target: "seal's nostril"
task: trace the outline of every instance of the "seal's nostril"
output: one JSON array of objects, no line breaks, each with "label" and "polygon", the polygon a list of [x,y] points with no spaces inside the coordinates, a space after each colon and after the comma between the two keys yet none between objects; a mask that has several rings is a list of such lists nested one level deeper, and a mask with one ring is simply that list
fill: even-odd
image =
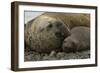
[{"label": "seal's nostril", "polygon": [[64,48],[66,49],[69,48],[65,46]]},{"label": "seal's nostril", "polygon": [[60,32],[57,32],[55,33],[56,37],[61,37],[62,36]]}]

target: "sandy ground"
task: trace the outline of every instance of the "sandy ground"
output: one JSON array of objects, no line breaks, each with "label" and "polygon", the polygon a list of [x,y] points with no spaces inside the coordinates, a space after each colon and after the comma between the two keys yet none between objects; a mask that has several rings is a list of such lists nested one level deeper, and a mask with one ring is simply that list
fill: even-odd
[{"label": "sandy ground", "polygon": [[38,53],[33,51],[29,51],[25,52],[24,57],[24,61],[37,61],[50,60],[63,60],[76,59],[85,59],[90,58],[90,50],[84,50],[86,51],[74,52],[76,53],[70,52],[71,53],[59,52],[51,51],[49,54],[45,53]]}]

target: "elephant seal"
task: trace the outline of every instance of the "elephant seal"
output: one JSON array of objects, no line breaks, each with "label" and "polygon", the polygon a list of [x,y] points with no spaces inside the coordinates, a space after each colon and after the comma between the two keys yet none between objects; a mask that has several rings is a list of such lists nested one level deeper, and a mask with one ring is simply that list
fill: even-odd
[{"label": "elephant seal", "polygon": [[89,27],[90,26],[89,23],[90,25],[89,18],[90,20],[89,14],[80,14],[74,13],[76,14],[72,13],[57,13],[51,12],[47,12],[39,16],[34,19],[33,19],[26,24],[25,25],[24,37],[25,41],[25,45],[29,47],[28,49],[31,48],[29,49],[34,50],[38,52],[50,52],[52,50],[59,50],[61,48],[63,40],[71,34],[70,30],[75,27],[78,26],[85,26]]},{"label": "elephant seal", "polygon": [[27,46],[29,46],[30,49],[35,51],[38,52],[51,52],[52,50],[59,51],[62,45],[62,43],[65,37],[69,36],[70,35],[70,31],[62,21],[52,18],[45,16],[41,16],[37,18],[32,22],[31,20],[27,25],[26,23],[25,30],[25,42]]},{"label": "elephant seal", "polygon": [[89,14],[77,13],[63,13],[51,12],[47,12],[41,15],[41,17],[44,17],[53,18],[57,20],[61,20],[65,25],[71,29],[78,26],[83,26],[90,27],[90,15]]},{"label": "elephant seal", "polygon": [[73,52],[80,51],[88,49],[90,49],[90,29],[87,27],[79,26],[81,27],[76,27],[71,30],[71,35],[66,38],[65,39],[63,42],[63,43],[62,47],[64,52]]}]

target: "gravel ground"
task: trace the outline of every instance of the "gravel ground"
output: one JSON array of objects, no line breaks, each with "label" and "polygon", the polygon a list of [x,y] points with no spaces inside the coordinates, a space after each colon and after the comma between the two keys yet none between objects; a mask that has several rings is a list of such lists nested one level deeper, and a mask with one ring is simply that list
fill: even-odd
[{"label": "gravel ground", "polygon": [[90,58],[90,50],[84,50],[86,51],[74,52],[76,53],[70,52],[72,53],[59,52],[51,51],[49,54],[45,53],[38,53],[34,51],[30,51],[26,52],[26,50],[24,56],[24,61],[37,61],[50,60],[63,60],[76,59],[85,59]]}]

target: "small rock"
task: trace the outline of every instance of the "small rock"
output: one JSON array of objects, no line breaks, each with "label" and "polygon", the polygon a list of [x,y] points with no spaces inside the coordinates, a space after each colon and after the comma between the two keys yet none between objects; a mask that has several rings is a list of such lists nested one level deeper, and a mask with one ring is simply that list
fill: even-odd
[{"label": "small rock", "polygon": [[25,57],[25,61],[32,61],[32,59],[33,55],[31,54],[26,56]]},{"label": "small rock", "polygon": [[56,52],[54,51],[50,51],[52,52],[48,55],[51,57],[56,55]]},{"label": "small rock", "polygon": [[40,54],[33,56],[33,60],[38,61],[42,60],[41,59],[41,58]]},{"label": "small rock", "polygon": [[58,52],[56,56],[59,60],[60,59],[64,57],[65,55],[66,54],[62,52]]},{"label": "small rock", "polygon": [[43,60],[49,60],[49,56],[45,56],[44,55]]}]

